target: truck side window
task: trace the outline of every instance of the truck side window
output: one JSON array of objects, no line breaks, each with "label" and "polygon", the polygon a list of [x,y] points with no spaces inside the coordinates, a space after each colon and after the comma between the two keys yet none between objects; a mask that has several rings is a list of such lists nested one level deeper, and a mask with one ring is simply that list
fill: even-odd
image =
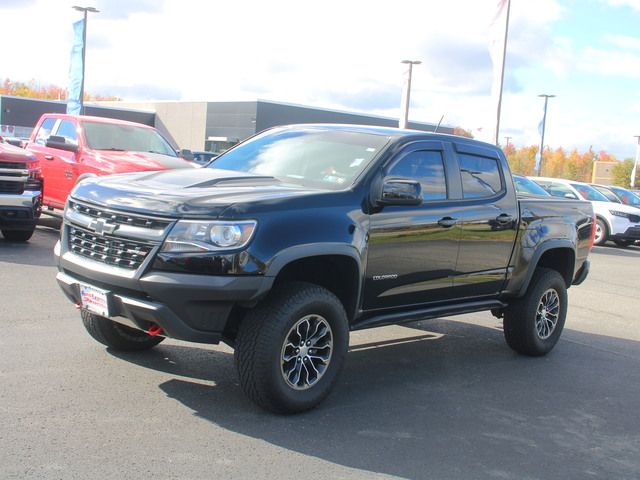
[{"label": "truck side window", "polygon": [[46,118],[42,123],[37,133],[35,140],[36,144],[44,145],[51,134],[51,130],[52,130],[55,124],[56,120],[55,118]]},{"label": "truck side window", "polygon": [[408,178],[414,179],[420,182],[422,189],[422,197],[424,201],[447,199],[447,194],[444,165],[441,151],[422,150],[412,152],[399,160],[390,170],[387,175],[390,176]]},{"label": "truck side window", "polygon": [[78,138],[76,130],[76,126],[71,122],[67,120],[63,120],[60,124],[55,135],[65,137],[67,143],[74,144],[78,144]]},{"label": "truck side window", "polygon": [[463,193],[464,198],[475,198],[492,196],[500,192],[503,188],[497,159],[490,158],[467,154],[458,154],[460,165]]}]

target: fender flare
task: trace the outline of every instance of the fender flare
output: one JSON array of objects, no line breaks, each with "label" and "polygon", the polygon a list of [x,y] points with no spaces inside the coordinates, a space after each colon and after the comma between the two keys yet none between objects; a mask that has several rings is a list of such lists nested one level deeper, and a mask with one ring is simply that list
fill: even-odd
[{"label": "fender flare", "polygon": [[274,279],[285,267],[295,261],[313,257],[328,256],[339,256],[346,257],[354,261],[357,269],[357,283],[356,297],[353,304],[353,312],[346,312],[350,318],[357,312],[361,304],[364,277],[365,273],[361,255],[355,246],[349,244],[333,243],[315,243],[298,245],[287,248],[279,252],[273,257],[272,261],[268,263],[265,275]]},{"label": "fender flare", "polygon": [[[575,266],[575,247],[570,240],[549,240],[539,245],[536,249],[529,264],[525,278],[516,296],[521,297],[526,294],[530,283],[540,260],[543,254],[550,250],[562,248],[568,249],[573,252],[574,256],[573,262],[574,262],[571,275],[573,277]],[[572,278],[567,282],[570,287]]]}]

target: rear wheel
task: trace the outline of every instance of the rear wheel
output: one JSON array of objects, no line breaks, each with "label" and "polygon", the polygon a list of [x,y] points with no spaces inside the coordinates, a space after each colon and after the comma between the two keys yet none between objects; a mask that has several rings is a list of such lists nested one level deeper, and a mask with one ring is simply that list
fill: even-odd
[{"label": "rear wheel", "polygon": [[567,310],[567,289],[564,279],[557,271],[545,268],[538,268],[534,274],[526,294],[521,298],[514,300],[505,311],[504,318],[504,333],[507,344],[514,350],[525,355],[536,356],[543,356],[553,349],[559,338],[564,326]]},{"label": "rear wheel", "polygon": [[151,336],[142,331],[136,329],[130,328],[84,310],[81,313],[82,320],[85,327],[88,332],[94,339],[110,348],[120,351],[141,351],[149,349],[155,346],[165,339],[161,336]]},{"label": "rear wheel", "polygon": [[291,282],[280,286],[263,302],[248,313],[241,323],[236,341],[235,358],[242,388],[249,398],[261,407],[275,413],[295,413],[313,408],[328,395],[335,382],[344,362],[348,345],[348,328],[346,315],[343,306],[337,297],[324,288],[311,284],[299,282]]},{"label": "rear wheel", "polygon": [[36,229],[30,230],[2,230],[2,233],[6,240],[11,241],[21,242],[25,242],[29,240],[32,236],[35,230]]},{"label": "rear wheel", "polygon": [[603,220],[598,218],[596,221],[596,228],[594,240],[594,245],[603,245],[607,240],[609,235],[608,228],[606,224]]}]

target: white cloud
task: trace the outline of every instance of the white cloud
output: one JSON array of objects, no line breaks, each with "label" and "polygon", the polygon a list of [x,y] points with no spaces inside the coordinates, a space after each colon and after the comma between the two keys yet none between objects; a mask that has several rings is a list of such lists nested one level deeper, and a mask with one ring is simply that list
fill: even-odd
[{"label": "white cloud", "polygon": [[636,10],[640,10],[640,0],[605,0],[608,5],[616,7],[623,6],[627,6],[632,8]]}]

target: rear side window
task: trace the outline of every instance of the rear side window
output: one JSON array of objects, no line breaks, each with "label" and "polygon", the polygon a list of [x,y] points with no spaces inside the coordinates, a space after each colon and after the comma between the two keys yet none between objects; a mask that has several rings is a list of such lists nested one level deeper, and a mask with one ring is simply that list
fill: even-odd
[{"label": "rear side window", "polygon": [[409,153],[398,161],[388,172],[388,176],[397,177],[409,178],[420,182],[422,191],[422,199],[425,201],[442,200],[447,198],[447,192],[444,165],[441,151],[421,150]]},{"label": "rear side window", "polygon": [[42,145],[44,145],[48,139],[55,124],[56,120],[55,118],[46,118],[42,123],[38,131],[35,139],[35,143]]},{"label": "rear side window", "polygon": [[460,164],[463,193],[464,198],[476,198],[493,196],[503,190],[503,186],[497,159],[459,153],[458,156]]}]

